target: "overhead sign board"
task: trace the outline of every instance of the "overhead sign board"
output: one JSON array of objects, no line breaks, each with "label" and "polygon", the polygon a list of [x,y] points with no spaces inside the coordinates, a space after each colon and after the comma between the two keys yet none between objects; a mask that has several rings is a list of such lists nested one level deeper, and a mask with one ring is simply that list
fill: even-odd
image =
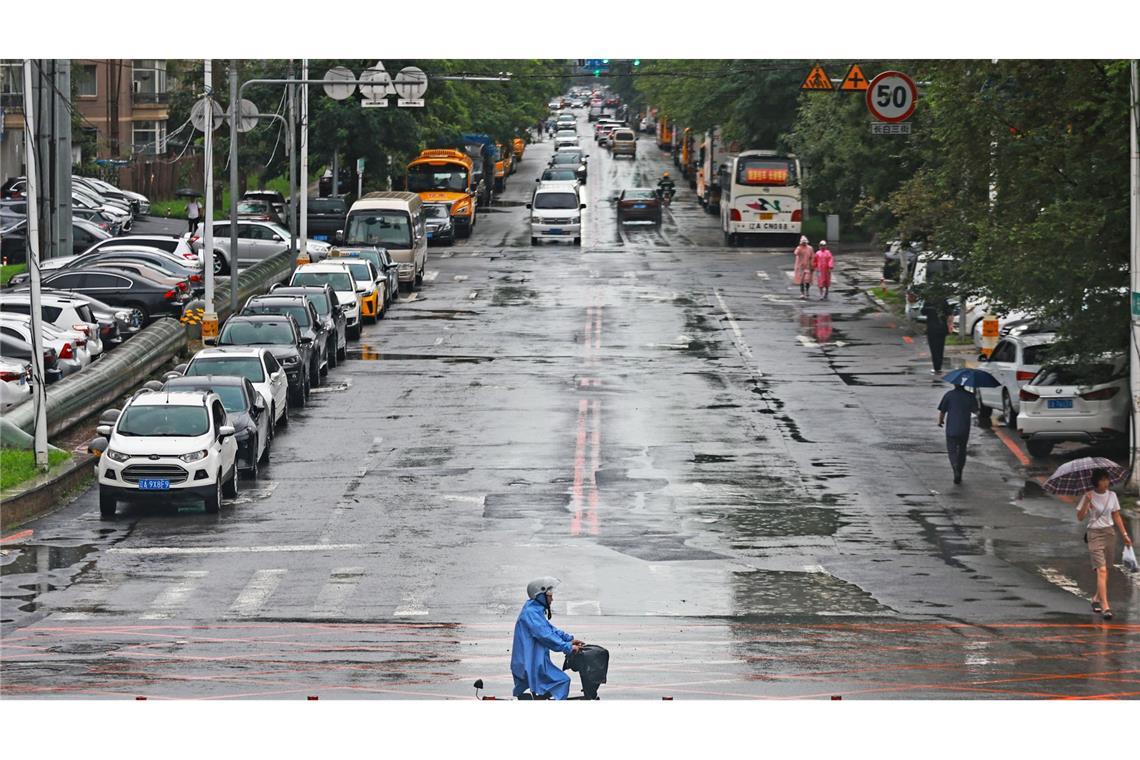
[{"label": "overhead sign board", "polygon": [[867,107],[873,117],[882,122],[895,123],[905,121],[913,114],[917,100],[917,89],[912,79],[905,74],[895,71],[887,71],[878,75],[871,81],[865,94]]},{"label": "overhead sign board", "polygon": [[811,70],[801,85],[801,90],[816,91],[833,91],[834,87],[821,65],[817,64]]},{"label": "overhead sign board", "polygon": [[850,92],[863,91],[868,89],[869,82],[865,77],[859,64],[852,64],[839,87],[840,91]]},{"label": "overhead sign board", "polygon": [[405,102],[421,100],[428,87],[428,76],[418,67],[410,66],[402,69],[397,73],[393,85],[396,92],[402,100],[401,105]]}]

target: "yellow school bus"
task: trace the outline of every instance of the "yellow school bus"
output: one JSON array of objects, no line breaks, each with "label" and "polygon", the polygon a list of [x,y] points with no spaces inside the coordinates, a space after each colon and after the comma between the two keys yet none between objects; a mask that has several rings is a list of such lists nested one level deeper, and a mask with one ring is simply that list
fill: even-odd
[{"label": "yellow school bus", "polygon": [[513,151],[513,156],[516,162],[522,159],[525,151],[525,141],[521,138],[514,138],[512,143]]},{"label": "yellow school bus", "polygon": [[452,222],[458,234],[463,237],[469,237],[476,224],[476,201],[472,159],[465,152],[452,149],[430,149],[423,152],[407,166],[407,190],[418,193],[423,203],[448,204]]}]

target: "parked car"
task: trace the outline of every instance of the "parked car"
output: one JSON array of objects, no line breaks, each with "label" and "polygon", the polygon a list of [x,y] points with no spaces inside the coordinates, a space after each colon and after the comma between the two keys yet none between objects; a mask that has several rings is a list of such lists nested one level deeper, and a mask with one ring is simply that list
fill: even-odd
[{"label": "parked car", "polygon": [[108,247],[120,248],[125,247],[139,247],[156,248],[184,259],[191,265],[201,269],[203,266],[200,255],[190,246],[186,237],[167,235],[126,235],[100,241],[84,252],[86,254],[93,253]]},{"label": "parked car", "polygon": [[185,283],[192,294],[201,294],[204,289],[204,278],[200,269],[186,265],[185,260],[155,250],[135,249],[136,250],[108,248],[64,268],[66,269],[88,267],[133,269],[132,265],[141,265],[158,274]]},{"label": "parked car", "polygon": [[[240,220],[237,225],[238,261],[241,267],[253,265],[289,249],[289,231],[276,223],[250,220]],[[226,221],[216,221],[213,226],[215,257],[215,272],[228,275],[233,258],[230,248],[230,223]],[[311,256],[320,259],[327,255],[331,248],[330,244],[309,238],[307,242],[307,250]],[[199,225],[195,233],[187,238],[193,249],[200,252],[201,244],[201,235],[204,225]],[[295,249],[299,253],[301,243],[298,239]]]},{"label": "parked car", "polygon": [[293,287],[279,284],[272,287],[269,292],[278,295],[302,295],[313,305],[325,327],[334,338],[330,343],[330,351],[328,356],[329,366],[334,368],[340,362],[346,360],[347,349],[346,318],[335,293],[330,285],[303,287]]},{"label": "parked car", "polygon": [[[26,263],[27,257],[26,251],[27,225],[26,216],[0,231],[0,251],[9,264]],[[111,237],[109,233],[101,229],[96,224],[77,218],[72,221],[73,233],[72,254],[80,254],[96,243]]]},{"label": "parked car", "polygon": [[[45,291],[40,298],[41,317],[44,322],[66,330],[73,330],[87,333],[89,351],[93,357],[99,355],[103,349],[100,334],[100,326],[91,308],[79,294],[70,294],[50,293]],[[31,311],[30,293],[22,289],[19,291],[0,293],[0,313],[12,313],[29,315]]]},{"label": "parked car", "polygon": [[[888,248],[884,253],[883,278],[901,282],[910,274],[918,257],[922,250],[922,245],[918,243],[909,243],[905,244],[898,240],[888,241]],[[905,270],[901,267],[901,262],[905,262],[906,266]]]},{"label": "parked car", "polygon": [[387,280],[381,277],[369,261],[364,259],[339,257],[326,259],[325,264],[340,266],[350,273],[354,280],[356,289],[361,299],[361,316],[372,324],[376,323],[386,311],[388,305]]},{"label": "parked car", "polygon": [[1017,420],[1018,433],[1026,440],[1029,453],[1036,457],[1048,456],[1055,444],[1064,441],[1095,443],[1127,440],[1130,424],[1130,396],[1128,386],[1128,357],[1114,356],[1090,365],[1055,362],[1042,367],[1019,392],[1020,410]]},{"label": "parked car", "polygon": [[617,220],[619,224],[630,221],[649,221],[660,226],[662,219],[661,199],[657,195],[654,188],[642,187],[623,189],[617,199]]},{"label": "parked car", "polygon": [[355,283],[351,275],[341,267],[322,264],[303,265],[296,268],[289,282],[289,286],[321,286],[328,285],[333,289],[345,316],[347,337],[354,340],[359,339],[361,332],[361,322],[360,297],[357,293]]},{"label": "parked car", "polygon": [[121,221],[106,213],[97,209],[73,208],[72,213],[73,219],[80,219],[91,223],[103,231],[113,236],[121,234],[122,230],[122,225]]},{"label": "parked car", "polygon": [[197,391],[214,393],[221,400],[227,416],[228,424],[234,427],[239,469],[244,469],[248,478],[257,479],[259,475],[260,465],[269,464],[272,440],[272,426],[264,400],[247,378],[232,376],[172,377],[163,384],[162,392],[175,393]]},{"label": "parked car", "polygon": [[31,383],[32,373],[31,363],[9,358],[0,357],[0,411],[6,411],[26,401],[31,397],[32,389]]},{"label": "parked car", "polygon": [[1006,424],[1009,428],[1016,430],[1020,403],[1020,389],[1033,378],[1041,368],[1043,357],[1056,340],[1055,335],[1051,333],[1025,335],[1021,337],[1009,336],[999,341],[987,360],[979,356],[979,367],[992,375],[1002,384],[998,388],[978,388],[980,417],[989,418],[993,409],[1000,409]]},{"label": "parked car", "polygon": [[113,306],[120,306],[133,312],[132,320],[136,320],[145,325],[153,319],[165,316],[180,318],[186,303],[190,297],[188,292],[169,280],[163,281],[136,271],[112,270],[92,267],[80,269],[65,269],[45,275],[42,280],[43,286],[57,290],[90,294]]},{"label": "parked car", "polygon": [[316,240],[325,242],[333,240],[337,232],[345,229],[345,224],[347,216],[347,206],[345,200],[339,197],[319,198],[310,196],[307,200],[307,214],[308,236]]},{"label": "parked car", "polygon": [[[21,362],[29,363],[33,362],[34,349],[32,344],[26,340],[4,333],[0,333],[0,357]],[[42,350],[45,382],[49,384],[60,380],[64,375],[63,369],[58,366],[59,358],[55,349],[46,345]]]},{"label": "parked car", "polygon": [[287,225],[286,221],[270,201],[249,199],[243,198],[237,205],[237,219],[245,220],[271,222],[283,226]]},{"label": "parked car", "polygon": [[359,258],[371,262],[377,273],[377,283],[383,282],[383,286],[386,291],[386,308],[396,301],[399,291],[399,268],[386,248],[375,246],[366,246],[353,248],[343,247],[334,248],[325,263],[332,263],[339,259],[348,259]]},{"label": "parked car", "polygon": [[321,383],[321,376],[328,373],[328,358],[330,353],[335,353],[333,337],[326,329],[315,308],[306,297],[271,293],[250,298],[241,311],[241,315],[287,315],[293,318],[299,330],[301,344],[309,343],[310,349],[305,357],[309,375],[308,382],[311,387],[319,387]]},{"label": "parked car", "polygon": [[[118,345],[142,329],[142,325],[133,321],[133,316],[130,310],[111,306],[88,294],[75,292],[57,291],[45,289],[42,294],[64,297],[87,305],[94,320],[93,334],[88,335],[88,349],[94,359],[107,350]],[[17,288],[15,292],[27,293],[31,288],[25,287]]]},{"label": "parked car", "polygon": [[183,370],[183,375],[187,377],[222,375],[232,375],[247,378],[262,397],[271,412],[270,418],[274,431],[277,425],[287,425],[289,421],[288,392],[288,382],[285,370],[266,348],[229,346],[227,347],[205,348],[197,352]]},{"label": "parked car", "polygon": [[[84,333],[63,330],[51,324],[42,323],[43,345],[56,351],[57,365],[62,378],[80,371],[91,363],[92,358],[87,349],[87,339]],[[31,327],[29,315],[5,313],[0,315],[0,334],[10,337],[31,345]]]},{"label": "parked car", "polygon": [[429,245],[433,243],[443,243],[450,247],[455,241],[455,231],[447,204],[424,203],[426,229]]},{"label": "parked car", "polygon": [[945,280],[952,277],[956,273],[958,265],[957,260],[948,255],[931,252],[918,254],[912,279],[906,291],[905,314],[910,320],[925,321],[926,317],[922,313],[924,299],[921,294],[925,286],[938,280]]},{"label": "parked car", "polygon": [[217,346],[260,346],[269,350],[286,371],[290,396],[289,401],[296,407],[304,407],[310,395],[310,372],[314,362],[316,350],[311,338],[303,337],[295,320],[290,315],[248,313],[244,312],[227,320],[217,339]]},{"label": "parked car", "polygon": [[288,224],[289,213],[287,200],[281,192],[261,189],[259,190],[247,190],[243,195],[241,201],[239,201],[239,216],[241,212],[240,208],[241,202],[248,201],[257,201],[269,203],[273,210],[277,222],[287,226]]},{"label": "parked car", "polygon": [[97,463],[101,519],[113,519],[119,501],[160,501],[167,504],[172,495],[197,497],[203,500],[206,512],[218,513],[222,496],[233,497],[238,493],[236,433],[218,396],[212,392],[193,391],[176,393],[146,392],[134,395],[112,426],[100,426],[97,432],[108,437],[108,446]]}]

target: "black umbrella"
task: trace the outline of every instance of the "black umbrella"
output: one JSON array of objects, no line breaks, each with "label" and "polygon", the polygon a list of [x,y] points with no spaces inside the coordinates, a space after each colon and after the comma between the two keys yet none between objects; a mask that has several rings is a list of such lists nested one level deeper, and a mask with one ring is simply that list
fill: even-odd
[{"label": "black umbrella", "polygon": [[177,197],[185,197],[192,198],[201,197],[203,193],[192,188],[184,187],[176,190],[175,195]]}]

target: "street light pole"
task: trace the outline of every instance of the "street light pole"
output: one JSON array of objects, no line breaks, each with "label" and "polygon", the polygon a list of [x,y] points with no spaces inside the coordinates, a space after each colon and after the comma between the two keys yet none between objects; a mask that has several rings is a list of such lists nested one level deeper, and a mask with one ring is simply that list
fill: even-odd
[{"label": "street light pole", "polygon": [[[286,84],[288,97],[288,141],[290,204],[289,224],[290,240],[290,251],[297,250],[298,203],[296,161],[297,157],[296,132],[296,106],[295,102],[296,84]],[[290,60],[287,76],[291,81],[294,77],[294,70],[292,58]],[[296,257],[291,260],[295,263]]]},{"label": "street light pole", "polygon": [[237,198],[239,174],[238,170],[239,98],[237,63],[236,59],[231,61],[229,72],[230,96],[230,184],[231,188],[230,207],[230,235],[229,262],[231,315],[238,312],[239,252],[237,238]]},{"label": "street light pole", "polygon": [[[299,240],[300,253],[294,252],[294,260],[302,256],[307,257],[307,224],[308,160],[309,98],[308,83],[302,85],[301,114],[300,175],[300,217]],[[303,59],[301,79],[307,81],[309,77],[308,59]],[[337,180],[335,176],[333,179],[334,187]]]},{"label": "street light pole", "polygon": [[1130,484],[1134,493],[1140,486],[1140,477],[1137,473],[1137,437],[1140,426],[1140,314],[1137,301],[1140,293],[1140,148],[1138,144],[1138,130],[1140,126],[1140,80],[1137,69],[1137,61],[1133,59],[1130,65],[1129,109],[1130,119],[1129,139],[1130,159],[1130,265],[1132,315],[1130,355],[1130,381],[1132,397],[1132,417],[1131,434],[1133,471]]},{"label": "street light pole", "polygon": [[40,236],[38,213],[38,171],[36,151],[36,110],[33,103],[32,74],[33,59],[24,59],[24,92],[26,172],[27,196],[26,204],[27,234],[26,258],[30,277],[30,323],[32,350],[33,380],[32,389],[36,415],[34,431],[34,450],[36,467],[43,471],[49,468],[47,433],[47,405],[43,348],[40,270]]},{"label": "street light pole", "polygon": [[214,197],[213,174],[213,132],[214,124],[212,76],[212,59],[204,59],[205,122],[204,147],[204,179],[205,209],[202,215],[204,226],[201,258],[204,264],[205,294],[205,312],[203,316],[202,329],[203,337],[215,337],[217,333],[217,315],[215,301],[214,252],[213,239],[213,219]]}]

